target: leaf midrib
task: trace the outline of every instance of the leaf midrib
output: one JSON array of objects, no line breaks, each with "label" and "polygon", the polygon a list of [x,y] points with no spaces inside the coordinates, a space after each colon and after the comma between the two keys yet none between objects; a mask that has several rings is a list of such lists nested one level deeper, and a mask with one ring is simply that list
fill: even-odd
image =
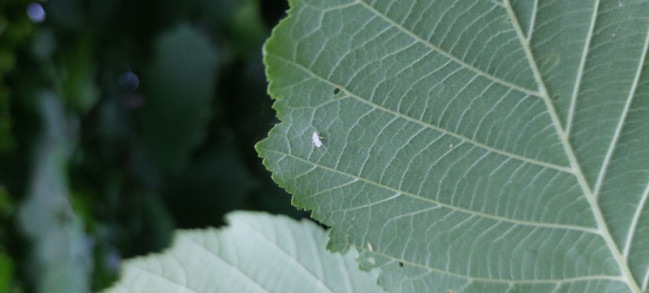
[{"label": "leaf midrib", "polygon": [[[604,240],[608,247],[619,268],[622,275],[630,289],[638,293],[643,292],[633,276],[627,263],[619,248],[615,242],[609,230],[601,210],[598,204],[596,195],[591,189],[586,180],[575,153],[569,141],[567,133],[562,126],[556,110],[550,98],[544,81],[539,70],[529,44],[523,34],[522,29],[514,12],[511,5],[510,0],[505,0],[504,4],[513,26],[522,45],[535,79],[538,85],[541,96],[545,103],[563,147],[564,151],[570,162],[574,175],[577,179],[586,199],[590,206],[596,221],[600,235]],[[597,17],[592,17],[590,26],[593,27]],[[583,75],[583,67],[579,67],[578,76]],[[595,7],[599,7],[599,0],[597,0]],[[597,15],[598,11],[594,9],[593,13]]]}]

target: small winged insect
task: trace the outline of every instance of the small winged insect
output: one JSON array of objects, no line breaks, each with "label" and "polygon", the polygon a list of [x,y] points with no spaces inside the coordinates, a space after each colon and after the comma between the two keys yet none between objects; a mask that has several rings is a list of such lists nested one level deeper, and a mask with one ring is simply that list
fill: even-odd
[{"label": "small winged insect", "polygon": [[323,144],[321,138],[317,132],[318,131],[314,131],[312,134],[312,141],[316,148],[318,148],[322,147]]}]

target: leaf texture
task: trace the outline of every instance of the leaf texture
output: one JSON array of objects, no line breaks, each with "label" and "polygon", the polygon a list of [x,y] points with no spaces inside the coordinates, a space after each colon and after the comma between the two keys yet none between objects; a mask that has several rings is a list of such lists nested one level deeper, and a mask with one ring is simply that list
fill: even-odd
[{"label": "leaf texture", "polygon": [[177,232],[173,247],[163,253],[127,260],[122,268],[122,279],[107,292],[113,293],[128,292],[280,292],[382,292],[376,284],[376,274],[372,272],[368,273],[360,271],[354,259],[358,254],[354,248],[344,255],[330,253],[325,249],[326,233],[314,223],[306,221],[298,222],[284,216],[273,216],[261,213],[245,212],[234,212],[226,216],[229,226],[223,229],[187,230]]},{"label": "leaf texture", "polygon": [[[360,261],[365,268],[381,268],[380,284],[392,292],[551,292],[646,292],[649,287],[649,68],[646,54],[649,38],[649,1],[475,0],[292,0],[289,16],[278,25],[265,47],[265,64],[280,123],[256,146],[277,183],[293,194],[294,205],[313,211],[313,217],[331,227],[329,248],[342,251],[351,245],[364,248]],[[310,135],[316,130],[323,138],[321,148],[314,148]]]}]

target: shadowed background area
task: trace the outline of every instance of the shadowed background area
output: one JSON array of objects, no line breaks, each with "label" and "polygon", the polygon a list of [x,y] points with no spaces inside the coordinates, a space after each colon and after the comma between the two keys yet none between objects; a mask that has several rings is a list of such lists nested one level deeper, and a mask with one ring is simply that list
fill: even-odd
[{"label": "shadowed background area", "polygon": [[44,2],[9,0],[0,3],[0,292],[86,292],[100,290],[115,281],[121,259],[158,251],[168,246],[173,229],[222,225],[224,213],[234,210],[260,210],[300,217],[305,216],[290,205],[290,196],[273,183],[253,147],[277,121],[267,95],[261,48],[272,27],[284,16],[287,8],[285,1],[253,0],[128,1],[122,0],[51,0]]}]

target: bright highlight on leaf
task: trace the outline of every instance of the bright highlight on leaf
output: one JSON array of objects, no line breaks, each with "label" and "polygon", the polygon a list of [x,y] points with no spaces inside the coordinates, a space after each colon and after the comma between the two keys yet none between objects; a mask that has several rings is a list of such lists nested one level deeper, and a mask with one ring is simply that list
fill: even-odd
[{"label": "bright highlight on leaf", "polygon": [[325,231],[313,223],[306,221],[298,222],[284,216],[273,216],[261,213],[243,212],[236,212],[226,215],[229,226],[223,229],[191,230],[178,232],[172,248],[163,253],[132,259],[123,264],[122,277],[117,284],[106,292],[154,292],[158,293],[173,292],[297,292],[362,292],[375,293],[383,291],[376,284],[377,273],[360,271],[354,258],[358,255],[353,248],[344,255],[330,253],[325,249],[326,237]]},{"label": "bright highlight on leaf", "polygon": [[[644,292],[649,289],[649,64],[647,57],[649,38],[649,1],[607,0],[544,1],[526,0],[292,0],[289,16],[279,24],[264,49],[270,88],[281,123],[257,147],[277,183],[294,195],[293,202],[298,207],[313,210],[313,217],[331,227],[329,248],[342,251],[351,245],[362,248],[361,265],[383,271],[378,283],[392,292]],[[310,134],[314,128],[336,138],[327,143],[327,153],[315,152]]]}]

